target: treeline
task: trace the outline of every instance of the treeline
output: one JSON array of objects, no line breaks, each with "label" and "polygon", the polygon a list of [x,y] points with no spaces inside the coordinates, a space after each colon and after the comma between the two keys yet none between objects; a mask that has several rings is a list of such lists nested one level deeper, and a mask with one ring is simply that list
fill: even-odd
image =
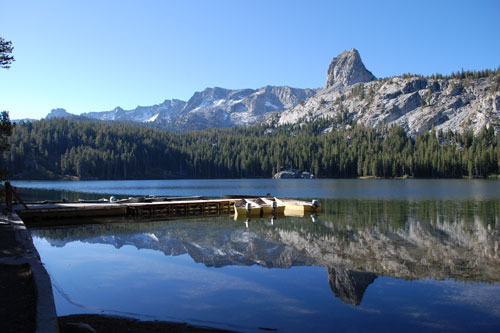
[{"label": "treeline", "polygon": [[486,177],[500,174],[500,135],[495,135],[493,128],[483,129],[476,137],[470,132],[460,133],[431,131],[413,139],[408,137],[402,128],[381,126],[374,128],[352,124],[340,124],[335,120],[322,120],[307,124],[283,126],[275,128],[262,126],[244,128],[216,129],[176,134],[165,131],[129,125],[57,118],[33,122],[18,123],[10,139],[12,149],[3,153],[2,166],[10,171],[11,178],[24,179],[55,179],[69,177],[84,179],[151,179],[174,178],[237,178],[270,177],[279,170],[291,168],[311,172],[319,177],[344,178],[365,176],[388,177]]},{"label": "treeline", "polygon": [[377,79],[385,81],[398,77],[402,77],[400,78],[406,79],[414,77],[430,79],[435,80],[447,80],[454,79],[462,81],[469,82],[469,83],[482,78],[489,78],[491,81],[491,85],[490,90],[493,92],[500,91],[500,65],[497,69],[493,70],[489,69],[479,70],[463,70],[459,71],[446,75],[439,73],[434,73],[434,74],[425,76],[420,74],[405,73],[400,76],[396,76],[381,78]]}]

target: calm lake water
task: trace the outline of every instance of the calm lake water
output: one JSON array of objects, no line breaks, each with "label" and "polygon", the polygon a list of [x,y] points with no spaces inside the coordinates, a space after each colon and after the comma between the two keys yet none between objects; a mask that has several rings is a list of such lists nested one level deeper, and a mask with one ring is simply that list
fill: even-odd
[{"label": "calm lake water", "polygon": [[500,181],[479,180],[181,180],[175,181],[65,182],[13,182],[31,200],[66,197],[97,198],[110,195],[194,195],[217,196],[227,193],[263,194],[268,192],[278,196],[321,199],[323,214],[305,218],[255,219],[246,223],[227,217],[149,221],[122,220],[118,223],[61,228],[31,229],[35,244],[52,279],[58,314],[89,313],[107,313],[149,319],[180,321],[245,331],[269,328],[285,331],[409,331],[497,332],[500,321]]},{"label": "calm lake water", "polygon": [[[13,185],[24,188],[43,190],[58,190],[60,195],[75,196],[75,192],[82,192],[94,194],[110,194],[126,196],[152,195],[161,196],[186,196],[199,195],[211,197],[217,197],[223,194],[245,194],[262,195],[268,193],[276,196],[306,198],[342,198],[365,199],[437,199],[444,200],[467,199],[475,200],[492,199],[500,199],[500,180],[440,180],[430,179],[418,180],[412,179],[374,180],[343,179],[339,180],[317,179],[312,180],[294,179],[285,180],[263,179],[223,179],[205,180],[147,180],[139,181],[135,180],[115,181],[12,181]],[[42,192],[30,191],[36,195],[44,194]],[[76,198],[81,197],[81,193],[77,193]]]}]

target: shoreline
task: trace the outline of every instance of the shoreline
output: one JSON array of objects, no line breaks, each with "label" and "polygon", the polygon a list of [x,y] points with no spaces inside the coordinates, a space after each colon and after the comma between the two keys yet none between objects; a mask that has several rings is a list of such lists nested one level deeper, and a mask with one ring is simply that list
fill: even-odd
[{"label": "shoreline", "polygon": [[[2,286],[6,291],[16,287],[21,283],[29,287],[20,289],[16,294],[7,294],[0,305],[2,312],[8,316],[7,321],[24,314],[12,313],[21,309],[32,309],[35,313],[35,318],[29,318],[33,316],[32,311],[27,315],[29,323],[13,321],[12,324],[21,326],[19,332],[34,324],[37,332],[58,332],[58,326],[55,305],[50,278],[42,263],[38,252],[34,245],[30,234],[21,218],[14,212],[0,215],[1,230],[0,236],[2,247],[1,256]],[[13,267],[25,267],[24,272],[12,271]],[[13,311],[11,304],[16,304]],[[17,330],[13,327],[9,327],[10,329]]]},{"label": "shoreline", "polygon": [[191,177],[161,178],[124,178],[100,179],[96,177],[88,178],[80,178],[76,176],[66,176],[51,178],[23,178],[13,177],[8,180],[13,181],[90,181],[162,181],[169,180],[173,181],[176,180],[229,180],[233,179],[242,180],[261,180],[265,179],[282,180],[331,180],[374,179],[380,180],[401,179],[412,179],[417,180],[434,179],[432,180],[463,179],[467,180],[471,179],[500,180],[500,174],[491,174],[486,176],[472,176],[450,177],[418,177],[407,175],[396,177],[367,176],[363,176],[338,178],[321,177],[307,178],[285,178],[259,177],[221,178],[195,178]]}]

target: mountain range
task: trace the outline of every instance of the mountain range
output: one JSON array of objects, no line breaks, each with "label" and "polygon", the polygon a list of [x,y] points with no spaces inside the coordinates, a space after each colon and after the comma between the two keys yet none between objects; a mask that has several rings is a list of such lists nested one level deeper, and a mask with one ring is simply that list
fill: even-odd
[{"label": "mountain range", "polygon": [[210,128],[226,128],[236,126],[254,125],[265,121],[275,114],[295,106],[315,94],[316,90],[292,88],[287,86],[268,86],[258,89],[243,89],[233,90],[216,87],[197,92],[186,102],[178,99],[168,100],[154,106],[139,106],[132,110],[125,110],[119,107],[109,111],[83,113],[79,117],[71,114],[62,109],[54,109],[45,118],[62,117],[77,117],[81,119],[92,119],[110,121],[123,121],[145,123],[158,127],[180,132],[191,130],[200,130]]},{"label": "mountain range", "polygon": [[[279,125],[308,122],[323,118],[331,119],[334,124],[336,120],[353,121],[374,127],[380,124],[395,124],[401,126],[412,136],[434,128],[447,131],[452,130],[456,131],[471,130],[477,133],[485,126],[493,126],[497,132],[500,128],[500,71],[462,72],[448,76],[436,75],[429,77],[407,74],[390,78],[378,79],[366,69],[357,50],[353,49],[343,52],[332,60],[327,72],[327,78],[324,88],[316,89],[302,89],[285,86],[268,86],[258,89],[240,89],[234,90],[215,87],[196,92],[187,102],[175,99],[151,106],[139,106],[132,110],[125,110],[119,107],[109,111],[83,113],[79,118],[88,119],[144,123],[178,132],[211,128],[226,128],[234,126],[244,126],[265,123]],[[77,117],[61,109],[55,109],[46,117]]]}]

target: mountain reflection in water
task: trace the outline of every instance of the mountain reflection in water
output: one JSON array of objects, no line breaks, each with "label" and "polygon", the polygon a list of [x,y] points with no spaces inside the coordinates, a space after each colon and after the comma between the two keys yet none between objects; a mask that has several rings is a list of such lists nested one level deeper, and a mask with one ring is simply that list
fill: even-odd
[{"label": "mountain reflection in water", "polygon": [[225,217],[173,221],[133,222],[63,228],[32,230],[33,236],[46,239],[52,246],[63,247],[69,242],[78,241],[91,244],[109,244],[119,248],[128,245],[141,249],[149,249],[163,252],[166,256],[190,255],[196,263],[202,263],[208,267],[221,267],[231,265],[249,266],[258,265],[269,268],[289,268],[293,266],[324,266],[328,273],[328,282],[335,296],[347,304],[359,305],[367,288],[379,275],[412,280],[431,279],[450,279],[467,282],[500,282],[499,224],[500,202],[495,200],[489,201],[396,201],[322,200],[324,213],[314,218],[287,218],[270,220],[262,219],[251,220],[246,228],[244,223]]}]

